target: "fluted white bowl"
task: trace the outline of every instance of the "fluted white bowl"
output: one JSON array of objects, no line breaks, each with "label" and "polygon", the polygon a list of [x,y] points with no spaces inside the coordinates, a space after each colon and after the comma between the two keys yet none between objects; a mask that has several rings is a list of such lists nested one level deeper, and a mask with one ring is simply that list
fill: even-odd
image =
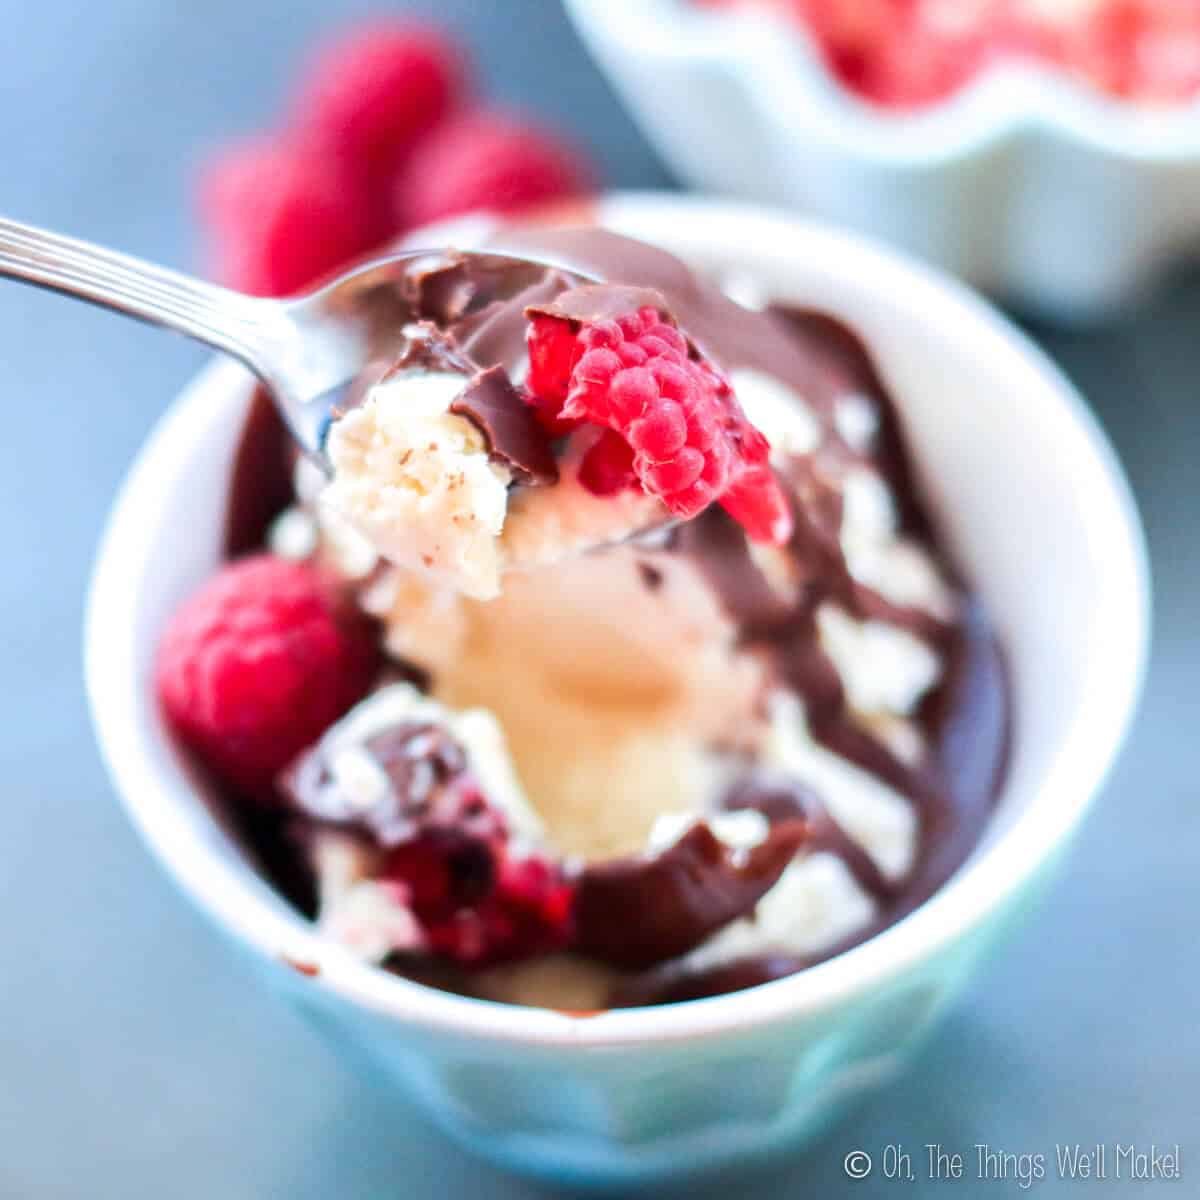
[{"label": "fluted white bowl", "polygon": [[681,178],[703,190],[786,207],[885,240],[1018,305],[1061,320],[1078,322],[1109,314],[1144,292],[1174,261],[1200,247],[1200,102],[1150,110],[1106,98],[1047,66],[1001,62],[945,101],[916,113],[888,114],[858,100],[832,77],[802,28],[778,16],[752,11],[702,9],[688,0],[564,0],[575,25],[645,131]]}]

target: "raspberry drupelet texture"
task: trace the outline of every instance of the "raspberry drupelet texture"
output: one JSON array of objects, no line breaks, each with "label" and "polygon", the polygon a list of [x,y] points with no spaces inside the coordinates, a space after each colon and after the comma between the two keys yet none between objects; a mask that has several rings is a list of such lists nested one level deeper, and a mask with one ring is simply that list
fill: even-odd
[{"label": "raspberry drupelet texture", "polygon": [[677,516],[687,520],[717,501],[758,541],[781,543],[791,535],[792,521],[787,502],[769,466],[769,444],[744,416],[729,382],[714,365],[699,355],[676,326],[655,308],[646,306],[611,319],[581,323],[551,314],[534,313],[528,331],[530,362],[528,386],[535,412],[548,431],[557,436],[586,423],[606,429],[581,463],[580,480],[597,494],[608,494],[634,484],[659,499]]},{"label": "raspberry drupelet texture", "polygon": [[377,649],[373,630],[360,618],[344,618],[314,568],[263,554],[227,566],[176,612],[160,645],[156,665],[157,691],[166,716],[178,735],[226,780],[255,799],[271,800],[276,774],[366,693],[376,669]]},{"label": "raspberry drupelet texture", "polygon": [[482,841],[453,830],[440,830],[402,844],[389,851],[381,873],[382,881],[396,889],[396,899],[411,910],[421,926],[429,952],[465,965],[482,966],[536,956],[567,948],[572,940],[574,889],[559,867],[538,856],[514,857],[504,835]]}]

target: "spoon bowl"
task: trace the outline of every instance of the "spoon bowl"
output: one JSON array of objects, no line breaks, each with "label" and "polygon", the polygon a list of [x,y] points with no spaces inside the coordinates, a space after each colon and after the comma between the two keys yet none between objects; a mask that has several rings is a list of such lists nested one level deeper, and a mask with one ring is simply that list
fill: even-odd
[{"label": "spoon bowl", "polygon": [[427,262],[432,266],[450,259],[470,264],[473,275],[493,280],[500,295],[514,263],[543,271],[548,264],[511,255],[443,249],[415,249],[369,258],[306,294],[286,299],[254,297],[83,241],[0,217],[0,275],[60,292],[187,335],[241,361],[265,384],[299,447],[328,470],[323,439],[334,411],[345,405],[373,362],[395,354],[403,344],[405,316],[404,284],[413,267]]}]

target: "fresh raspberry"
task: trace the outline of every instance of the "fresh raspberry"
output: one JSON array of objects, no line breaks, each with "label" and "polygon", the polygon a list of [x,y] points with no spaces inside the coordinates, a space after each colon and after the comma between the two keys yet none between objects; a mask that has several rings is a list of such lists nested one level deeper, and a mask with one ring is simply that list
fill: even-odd
[{"label": "fresh raspberry", "polygon": [[580,481],[591,493],[601,496],[613,495],[636,485],[638,481],[634,468],[634,450],[619,433],[612,430],[604,430],[597,442],[586,452],[580,465],[579,475]]},{"label": "fresh raspberry", "polygon": [[495,885],[497,856],[502,852],[504,842],[477,838],[462,831],[442,828],[429,831],[388,851],[380,875],[385,881],[405,885],[408,904],[423,924],[439,924],[460,909],[476,905],[490,894]]},{"label": "fresh raspberry", "polygon": [[902,109],[934,103],[959,89],[988,64],[1007,59],[1032,59],[1068,69],[1112,96],[1173,104],[1193,97],[1200,88],[1200,7],[1192,0],[1099,0],[1074,12],[1069,5],[1062,12],[1016,0],[864,0],[774,0],[808,27],[830,66],[843,82],[872,102]]},{"label": "fresh raspberry", "polygon": [[538,857],[508,858],[504,842],[486,842],[446,833],[424,837],[390,851],[381,878],[398,888],[398,897],[411,908],[421,925],[430,951],[463,964],[479,966],[531,957],[564,949],[571,941],[574,889],[557,867]]},{"label": "fresh raspberry", "polygon": [[1070,59],[1092,84],[1114,95],[1161,103],[1177,103],[1195,96],[1200,87],[1200,7],[1185,0],[1111,0],[1082,20],[1070,39]]},{"label": "fresh raspberry", "polygon": [[423,225],[477,209],[508,213],[550,201],[578,195],[588,189],[589,172],[575,152],[553,135],[516,118],[500,113],[477,111],[446,121],[419,145],[395,181],[394,210],[402,228]]},{"label": "fresh raspberry", "polygon": [[429,26],[402,22],[378,21],[353,30],[322,49],[311,66],[296,102],[295,117],[301,136],[333,151],[373,187],[384,187],[416,146],[417,142],[447,116],[460,101],[466,89],[467,70],[463,54],[441,32]]},{"label": "fresh raspberry", "polygon": [[531,367],[527,382],[538,418],[557,427],[585,422],[599,425],[607,431],[583,460],[580,480],[599,494],[608,494],[633,478],[648,494],[659,497],[673,513],[687,520],[718,500],[755,540],[782,542],[791,534],[791,515],[783,494],[769,466],[769,444],[745,417],[726,377],[696,353],[679,330],[655,308],[645,307],[614,318],[583,324],[545,313],[534,313],[528,331]]},{"label": "fresh raspberry", "polygon": [[579,420],[567,420],[561,413],[571,385],[573,371],[579,356],[577,333],[570,323],[551,316],[534,315],[527,331],[529,366],[527,381],[527,396],[539,421],[551,436],[562,436],[579,426]]},{"label": "fresh raspberry", "polygon": [[378,235],[365,193],[346,176],[336,160],[293,142],[269,138],[259,138],[233,144],[207,166],[200,179],[200,210],[212,236],[216,274],[226,284],[254,294],[280,296],[294,294],[370,249]]},{"label": "fresh raspberry", "polygon": [[226,566],[176,612],[160,645],[156,665],[157,689],[166,717],[179,736],[221,776],[254,798],[269,799],[276,774],[367,692],[376,666],[376,641],[360,618],[342,618],[314,568],[263,554]]}]

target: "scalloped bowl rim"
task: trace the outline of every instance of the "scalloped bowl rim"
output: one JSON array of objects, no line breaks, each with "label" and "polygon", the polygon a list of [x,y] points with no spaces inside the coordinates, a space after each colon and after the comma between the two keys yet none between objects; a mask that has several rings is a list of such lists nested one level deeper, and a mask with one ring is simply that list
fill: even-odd
[{"label": "scalloped bowl rim", "polygon": [[1149,585],[1145,549],[1134,503],[1112,449],[1072,385],[1040,350],[972,292],[924,266],[849,234],[760,208],[652,193],[618,193],[604,199],[603,213],[632,235],[631,226],[690,222],[698,238],[718,219],[734,230],[754,228],[757,237],[785,232],[796,249],[821,256],[871,291],[906,295],[916,311],[941,314],[1044,404],[1056,406],[1095,481],[1090,530],[1121,564],[1123,585],[1105,598],[1114,616],[1111,644],[1051,763],[1022,812],[921,907],[893,926],[843,954],[795,975],[735,993],[675,1005],[611,1011],[583,1019],[555,1011],[474,1000],[421,985],[361,962],[319,935],[299,914],[291,915],[254,871],[217,851],[215,823],[188,810],[192,787],[181,764],[156,744],[147,681],[130,670],[140,639],[129,618],[130,583],[146,576],[158,496],[194,456],[193,445],[231,409],[232,394],[245,395],[246,374],[232,363],[219,362],[202,371],[167,410],[140,452],[117,497],[98,552],[85,618],[84,651],[87,691],[100,746],[119,796],[148,844],[194,901],[240,941],[290,974],[289,961],[315,965],[318,973],[305,981],[392,1021],[487,1042],[589,1048],[678,1041],[756,1028],[826,1009],[898,976],[963,936],[1027,884],[1073,830],[1112,765],[1136,707],[1149,643]]},{"label": "scalloped bowl rim", "polygon": [[836,79],[821,60],[812,38],[801,25],[781,16],[752,10],[707,11],[686,0],[563,0],[579,24],[599,29],[608,40],[629,40],[640,53],[698,61],[714,68],[738,71],[739,82],[756,93],[764,106],[809,124],[813,131],[856,155],[917,168],[982,152],[997,144],[1030,133],[1048,133],[1124,159],[1162,164],[1200,157],[1200,96],[1188,103],[1150,107],[1111,98],[1051,66],[1029,61],[1003,60],[985,68],[945,100],[915,111],[887,112],[859,98]]}]

